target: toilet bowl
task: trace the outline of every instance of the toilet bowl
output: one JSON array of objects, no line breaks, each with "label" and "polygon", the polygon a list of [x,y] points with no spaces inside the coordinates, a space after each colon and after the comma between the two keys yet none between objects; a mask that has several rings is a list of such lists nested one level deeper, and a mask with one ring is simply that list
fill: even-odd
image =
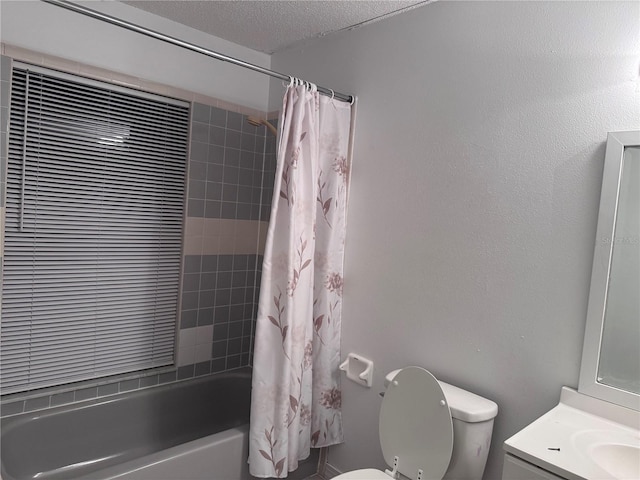
[{"label": "toilet bowl", "polygon": [[351,471],[339,475],[333,480],[386,480],[405,477],[414,480],[447,480],[452,479],[481,480],[484,470],[490,445],[494,419],[498,409],[494,402],[454,386],[439,381],[425,369],[418,367],[409,367],[389,373],[384,381],[387,386],[379,416],[379,431],[380,443],[384,458],[390,469],[383,471],[369,468]]}]

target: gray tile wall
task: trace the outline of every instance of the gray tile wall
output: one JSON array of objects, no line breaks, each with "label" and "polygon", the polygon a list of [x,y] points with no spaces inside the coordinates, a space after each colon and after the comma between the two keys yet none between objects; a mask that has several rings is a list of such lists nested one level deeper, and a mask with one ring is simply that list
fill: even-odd
[{"label": "gray tile wall", "polygon": [[247,122],[247,116],[237,113],[206,105],[194,103],[192,115],[192,135],[189,180],[189,195],[187,216],[195,217],[253,220],[268,220],[269,215],[275,166],[275,155],[265,155],[265,147],[274,148],[275,144],[272,134],[266,139],[266,128],[253,126]]},{"label": "gray tile wall", "polygon": [[199,362],[194,365],[194,375],[219,372],[225,370],[249,365],[259,291],[262,255],[186,255],[184,265],[181,321],[180,330],[212,325],[211,339],[205,339],[207,343],[211,343],[211,359],[209,367],[203,362]]},{"label": "gray tile wall", "polygon": [[[190,147],[189,179],[187,217],[198,217],[256,221],[267,221],[270,213],[275,172],[275,138],[263,127],[256,127],[248,123],[246,115],[194,102],[192,112],[192,131]],[[250,365],[262,263],[261,251],[254,254],[186,255],[184,259],[180,331],[211,325],[212,329],[199,329],[198,333],[205,332],[212,338],[199,338],[194,363],[179,362],[178,378],[197,376]],[[210,358],[202,358],[202,345],[210,346]]]}]

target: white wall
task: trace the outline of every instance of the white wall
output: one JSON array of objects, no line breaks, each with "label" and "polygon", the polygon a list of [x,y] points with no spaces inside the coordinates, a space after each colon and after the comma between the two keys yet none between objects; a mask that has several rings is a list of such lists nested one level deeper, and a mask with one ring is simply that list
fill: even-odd
[{"label": "white wall", "polygon": [[[269,77],[252,71],[207,57],[65,9],[38,1],[14,1],[2,0],[0,4],[1,34],[0,38],[2,42],[46,54],[138,77],[214,97],[243,106],[265,111],[267,106],[269,86]],[[270,64],[270,56],[195,30],[119,2],[109,1],[90,1],[78,3],[106,14],[129,21],[214,51],[268,68]]]},{"label": "white wall", "polygon": [[[503,441],[558,402],[561,385],[577,386],[594,243],[606,132],[640,128],[639,46],[640,4],[628,2],[436,2],[370,26],[313,41],[273,56],[272,67],[345,93],[357,93],[359,100],[346,258],[342,353],[354,351],[375,360],[375,386],[370,391],[345,380],[343,401],[346,444],[330,449],[329,462],[341,470],[383,465],[377,438],[377,417],[384,373],[411,364],[424,366],[444,380],[495,400],[500,407],[486,479],[500,479]],[[277,85],[272,96],[276,98],[282,89]]]}]

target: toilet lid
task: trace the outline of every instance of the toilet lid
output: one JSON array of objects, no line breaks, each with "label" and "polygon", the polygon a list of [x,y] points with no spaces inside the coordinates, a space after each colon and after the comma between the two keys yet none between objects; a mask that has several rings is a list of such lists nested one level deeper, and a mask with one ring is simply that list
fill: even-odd
[{"label": "toilet lid", "polygon": [[419,367],[407,367],[399,372],[387,389],[382,404],[379,421],[380,442],[385,461],[393,468],[395,456],[399,457],[398,471],[409,478],[416,480],[419,469],[423,470],[422,479],[441,479],[447,470],[450,462],[453,445],[453,428],[451,414],[442,389],[434,376],[426,370]]}]

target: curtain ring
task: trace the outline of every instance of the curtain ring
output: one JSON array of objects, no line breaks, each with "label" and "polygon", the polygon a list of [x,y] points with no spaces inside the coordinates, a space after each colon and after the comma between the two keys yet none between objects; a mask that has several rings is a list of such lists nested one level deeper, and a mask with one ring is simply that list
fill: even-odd
[{"label": "curtain ring", "polygon": [[355,101],[355,96],[352,95],[351,97],[350,106],[354,106],[353,105]]},{"label": "curtain ring", "polygon": [[335,93],[333,89],[329,89],[331,93],[331,100],[333,100],[335,96]]},{"label": "curtain ring", "polygon": [[283,87],[290,88],[293,86],[294,81],[294,77],[290,76],[287,77],[289,77],[289,81],[288,85],[283,81],[282,83]]}]

